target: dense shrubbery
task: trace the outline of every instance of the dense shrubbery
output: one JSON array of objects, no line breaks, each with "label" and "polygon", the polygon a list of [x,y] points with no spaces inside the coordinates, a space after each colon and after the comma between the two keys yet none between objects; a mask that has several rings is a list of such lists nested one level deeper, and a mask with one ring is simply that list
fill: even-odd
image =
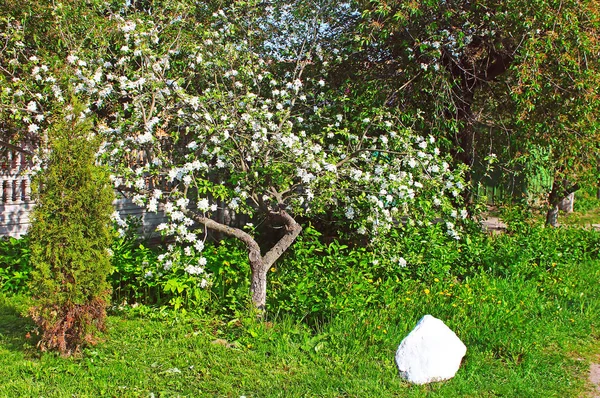
[{"label": "dense shrubbery", "polygon": [[593,186],[589,186],[576,192],[575,195],[574,210],[578,212],[583,212],[595,209],[600,208],[600,200],[597,196],[597,192],[598,188]]},{"label": "dense shrubbery", "polygon": [[182,309],[210,310],[216,312],[231,312],[244,307],[249,299],[249,281],[247,276],[250,272],[246,250],[236,241],[230,240],[215,244],[208,243],[203,256],[207,259],[205,272],[201,275],[192,275],[185,270],[192,264],[197,264],[200,256],[192,257],[175,254],[165,264],[158,260],[165,251],[162,247],[151,247],[134,235],[127,235],[116,239],[112,247],[112,257],[113,271],[109,278],[113,288],[113,301],[117,304],[167,305],[177,310]]},{"label": "dense shrubbery", "polygon": [[[600,259],[600,232],[575,228],[547,228],[522,220],[515,219],[511,228],[519,232],[492,236],[474,230],[459,241],[451,238],[438,226],[422,230],[404,228],[389,235],[383,247],[375,251],[334,241],[328,244],[323,243],[319,232],[309,226],[270,275],[272,296],[267,304],[270,314],[288,314],[312,324],[342,313],[366,314],[373,310],[399,307],[417,283],[442,289],[452,285],[458,289],[471,278],[484,273],[494,276],[527,280],[540,285],[555,280],[573,268],[571,264]],[[113,271],[109,278],[113,288],[113,303],[117,306],[127,303],[165,306],[184,311],[189,310],[216,313],[227,318],[234,317],[250,306],[248,274],[250,270],[244,246],[233,240],[207,243],[204,255],[207,259],[206,269],[211,275],[207,289],[201,289],[202,279],[184,272],[190,259],[182,256],[180,263],[174,262],[170,265],[175,272],[163,273],[157,258],[162,252],[160,248],[150,248],[134,236],[126,236],[115,240],[112,247]],[[4,289],[17,283],[5,278]],[[9,274],[15,269],[7,267],[3,274]],[[19,240],[12,240],[13,245],[20,246]]]},{"label": "dense shrubbery", "polygon": [[460,284],[472,277],[484,273],[509,278],[519,278],[530,279],[537,283],[560,276],[560,271],[576,263],[599,258],[600,242],[600,232],[573,228],[552,229],[531,225],[526,233],[491,236],[483,233],[472,233],[460,241],[450,239],[439,229],[435,227],[426,232],[408,231],[391,234],[386,246],[386,251],[398,254],[395,261],[390,261],[374,252],[359,247],[351,248],[336,242],[327,245],[321,244],[315,236],[305,235],[271,278],[273,294],[270,308],[279,310],[303,317],[318,318],[343,312],[366,313],[375,308],[397,307],[401,303],[400,298],[413,282]]},{"label": "dense shrubbery", "polygon": [[30,260],[29,239],[25,237],[18,239],[12,237],[0,238],[0,291],[12,293],[20,293],[25,292],[28,288],[28,284],[30,280],[32,268]]}]

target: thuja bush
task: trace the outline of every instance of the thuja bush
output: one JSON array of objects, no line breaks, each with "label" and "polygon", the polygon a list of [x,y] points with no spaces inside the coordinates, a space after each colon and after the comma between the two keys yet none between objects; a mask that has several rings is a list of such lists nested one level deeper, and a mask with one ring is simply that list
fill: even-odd
[{"label": "thuja bush", "polygon": [[111,238],[110,232],[113,192],[107,171],[96,165],[95,158],[100,142],[90,134],[91,124],[76,117],[68,114],[66,118],[58,118],[49,132],[49,154],[43,171],[37,175],[32,186],[37,203],[32,215],[32,222],[29,235],[31,243],[31,262],[34,268],[31,289],[34,301],[30,313],[41,331],[40,349],[44,350],[55,349],[65,356],[78,351],[82,345],[95,342],[98,332],[105,328],[105,311],[110,295],[110,287],[106,280],[111,267],[107,251]]}]

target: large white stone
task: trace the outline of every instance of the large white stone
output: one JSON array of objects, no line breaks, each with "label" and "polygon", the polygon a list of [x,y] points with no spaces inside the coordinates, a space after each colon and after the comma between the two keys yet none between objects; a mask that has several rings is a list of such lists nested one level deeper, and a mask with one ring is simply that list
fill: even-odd
[{"label": "large white stone", "polygon": [[437,381],[441,381],[453,378],[460,366],[462,359],[466,353],[467,348],[451,329],[446,326],[444,322],[430,315],[425,315],[398,347],[395,358],[401,376],[408,381],[415,384],[424,384]]}]

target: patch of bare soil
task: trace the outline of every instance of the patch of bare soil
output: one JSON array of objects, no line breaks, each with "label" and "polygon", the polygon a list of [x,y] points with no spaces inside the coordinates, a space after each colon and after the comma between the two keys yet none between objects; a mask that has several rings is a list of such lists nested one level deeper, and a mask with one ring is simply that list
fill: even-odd
[{"label": "patch of bare soil", "polygon": [[502,233],[506,231],[506,225],[500,218],[493,216],[487,216],[482,222],[483,229],[488,232],[493,233]]},{"label": "patch of bare soil", "polygon": [[593,363],[590,365],[589,380],[593,388],[589,398],[600,398],[600,364],[596,363]]}]

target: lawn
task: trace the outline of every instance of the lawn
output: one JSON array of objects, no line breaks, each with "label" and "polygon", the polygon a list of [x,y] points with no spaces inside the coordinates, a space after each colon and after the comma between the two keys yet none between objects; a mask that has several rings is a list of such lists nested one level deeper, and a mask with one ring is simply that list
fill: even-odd
[{"label": "lawn", "polygon": [[[395,302],[369,313],[339,315],[312,327],[284,316],[258,322],[250,315],[225,322],[213,316],[152,309],[129,308],[114,310],[108,321],[108,331],[99,345],[86,349],[78,358],[64,358],[52,353],[39,353],[35,347],[35,333],[32,323],[21,315],[27,307],[28,299],[21,295],[0,296],[0,397],[89,397],[104,396],[127,397],[390,397],[563,397],[580,396],[586,389],[585,381],[591,357],[600,351],[598,324],[600,317],[600,261],[590,260],[568,266],[555,272],[520,269],[510,277],[479,273],[462,281],[438,280],[431,283],[409,280],[401,282],[404,294]],[[400,342],[422,315],[429,313],[444,320],[467,345],[468,351],[461,368],[453,380],[424,386],[411,386],[400,380],[394,362],[394,353]]]}]

